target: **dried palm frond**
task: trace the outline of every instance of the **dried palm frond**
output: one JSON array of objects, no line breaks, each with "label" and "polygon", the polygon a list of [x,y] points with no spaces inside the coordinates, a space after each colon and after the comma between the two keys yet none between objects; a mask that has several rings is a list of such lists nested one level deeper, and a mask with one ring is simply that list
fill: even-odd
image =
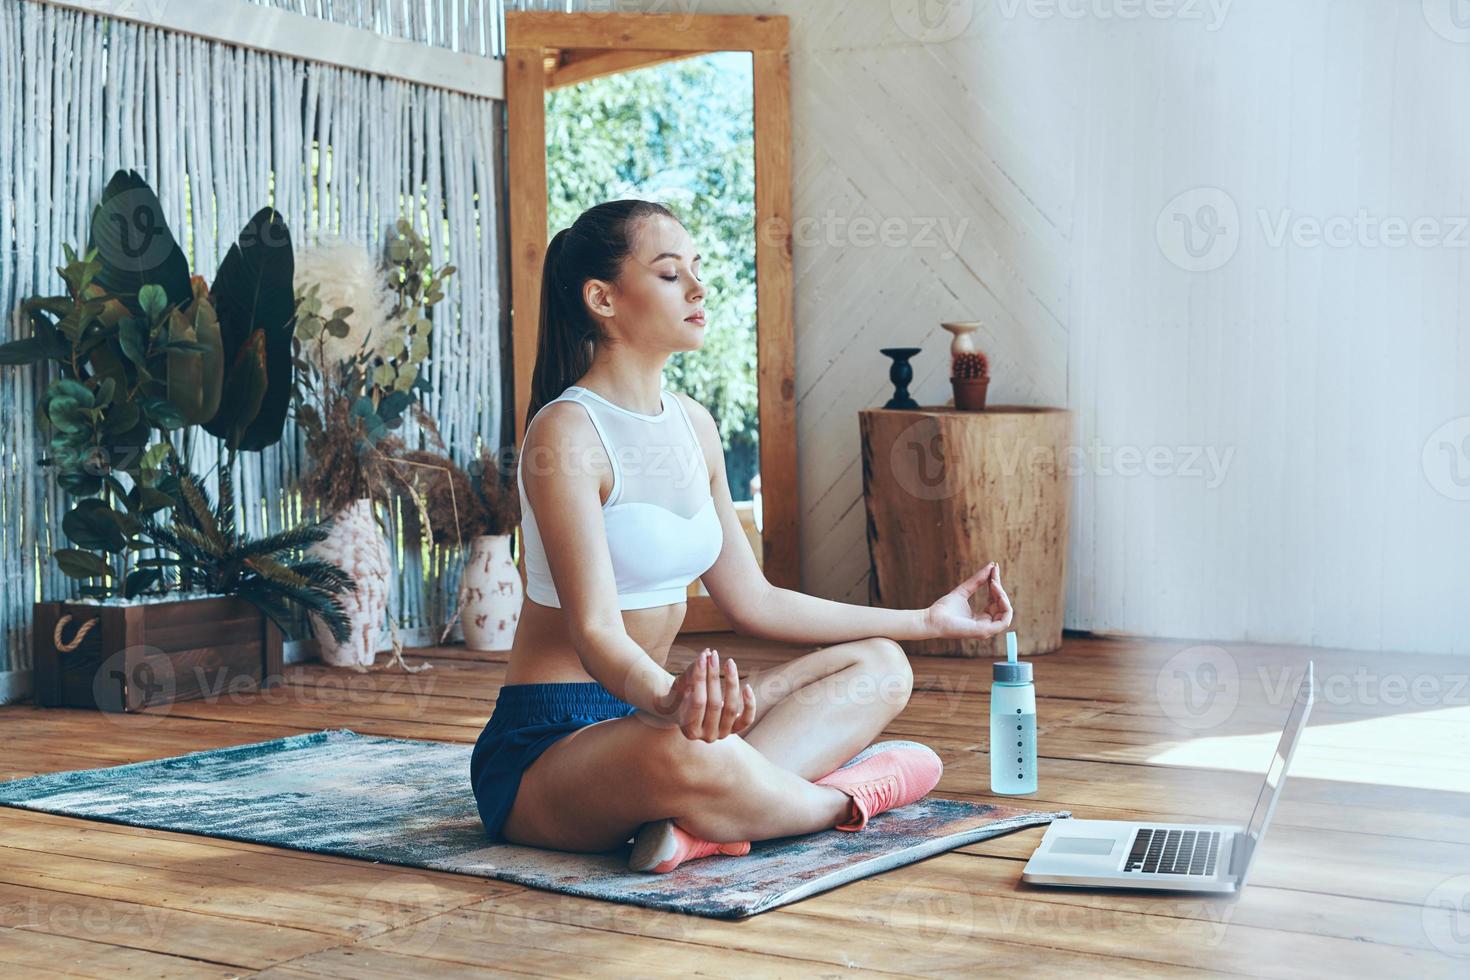
[{"label": "dried palm frond", "polygon": [[179,497],[188,505],[171,509],[171,523],[166,527],[147,517],[139,520],[139,534],[154,545],[177,554],[180,578],[213,593],[238,595],[252,602],[287,631],[290,626],[289,606],[294,605],[319,616],[340,642],[347,642],[351,628],[338,596],[357,589],[356,583],[340,567],[325,561],[296,554],[328,536],[331,520],[296,527],[256,540],[241,539],[235,528],[232,486],[226,466],[221,467],[220,503],[211,508],[204,488],[193,474],[177,468],[169,479],[177,482]]}]

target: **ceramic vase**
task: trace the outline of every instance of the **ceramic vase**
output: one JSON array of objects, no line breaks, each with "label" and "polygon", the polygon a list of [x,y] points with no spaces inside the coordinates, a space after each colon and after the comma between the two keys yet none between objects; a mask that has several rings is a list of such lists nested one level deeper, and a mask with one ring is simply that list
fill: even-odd
[{"label": "ceramic vase", "polygon": [[503,651],[511,648],[523,602],[523,584],[511,555],[511,534],[477,536],[473,539],[459,588],[460,616],[466,647],[480,651]]},{"label": "ceramic vase", "polygon": [[357,591],[341,594],[340,602],[350,622],[350,634],[346,643],[338,643],[327,625],[314,613],[310,617],[322,661],[328,665],[360,668],[371,666],[375,660],[379,631],[386,618],[390,587],[390,556],[386,538],[374,518],[371,499],[364,498],[349,504],[336,514],[328,536],[307,549],[309,555],[336,563],[357,582]]}]

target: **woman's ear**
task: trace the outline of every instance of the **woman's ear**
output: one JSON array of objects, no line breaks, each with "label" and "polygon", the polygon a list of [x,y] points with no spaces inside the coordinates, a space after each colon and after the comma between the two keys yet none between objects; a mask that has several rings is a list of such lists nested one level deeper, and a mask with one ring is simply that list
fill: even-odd
[{"label": "woman's ear", "polygon": [[610,284],[604,281],[596,279],[589,279],[584,285],[584,297],[587,305],[592,312],[603,317],[611,317],[614,313],[612,298],[613,291]]}]

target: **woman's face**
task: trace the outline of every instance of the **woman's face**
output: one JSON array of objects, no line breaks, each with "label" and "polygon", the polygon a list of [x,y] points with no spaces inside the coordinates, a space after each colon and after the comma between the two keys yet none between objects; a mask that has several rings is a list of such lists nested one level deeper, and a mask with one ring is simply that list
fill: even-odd
[{"label": "woman's face", "polygon": [[679,351],[696,349],[703,345],[706,328],[703,317],[706,288],[701,279],[700,261],[691,238],[681,223],[663,215],[653,215],[640,222],[632,237],[632,250],[624,260],[618,282],[610,284],[590,279],[586,285],[586,297],[592,310],[606,320],[606,327],[619,342],[663,350]]}]

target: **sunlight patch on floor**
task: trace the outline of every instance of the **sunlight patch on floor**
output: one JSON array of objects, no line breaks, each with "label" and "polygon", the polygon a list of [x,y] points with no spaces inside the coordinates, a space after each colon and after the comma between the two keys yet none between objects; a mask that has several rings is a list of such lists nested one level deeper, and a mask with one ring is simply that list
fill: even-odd
[{"label": "sunlight patch on floor", "polygon": [[[1307,726],[1290,769],[1290,777],[1383,785],[1470,794],[1470,707],[1453,707]],[[1170,745],[1146,757],[1150,764],[1264,773],[1279,738],[1279,732],[1269,731],[1246,735],[1203,737]]]}]

